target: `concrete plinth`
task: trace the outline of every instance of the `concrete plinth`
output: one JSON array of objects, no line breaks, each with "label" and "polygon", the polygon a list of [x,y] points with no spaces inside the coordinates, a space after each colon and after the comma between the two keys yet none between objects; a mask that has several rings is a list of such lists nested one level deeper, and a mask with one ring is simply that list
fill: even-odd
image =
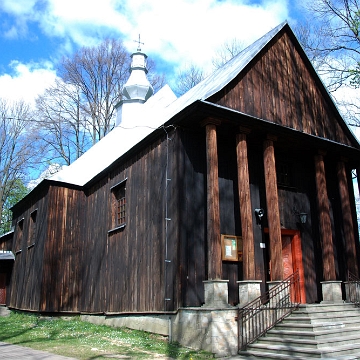
[{"label": "concrete plinth", "polygon": [[336,303],[343,303],[341,286],[342,282],[340,281],[323,281],[325,282],[321,282],[322,286],[322,291],[323,301],[320,302],[322,303],[329,303],[327,304]]},{"label": "concrete plinth", "polygon": [[219,309],[222,308],[227,308],[231,306],[228,303],[228,280],[207,280],[202,282],[204,282],[205,298],[205,302],[204,307],[210,307]]},{"label": "concrete plinth", "polygon": [[237,283],[239,287],[239,307],[244,307],[244,306],[260,296],[261,296],[261,290],[260,286],[262,281],[260,280],[245,280],[243,281],[237,281]]},{"label": "concrete plinth", "polygon": [[172,322],[172,335],[173,341],[176,341],[185,346],[198,350],[202,349],[211,352],[217,357],[226,357],[236,355],[238,350],[238,322],[237,324],[238,309],[234,307],[223,309],[215,309],[200,307],[202,308],[183,308],[179,310],[175,318]]},{"label": "concrete plinth", "polygon": [[348,282],[344,282],[345,286],[346,300],[346,302],[350,302],[357,303],[360,301],[360,286],[358,282],[354,281],[346,281]]}]

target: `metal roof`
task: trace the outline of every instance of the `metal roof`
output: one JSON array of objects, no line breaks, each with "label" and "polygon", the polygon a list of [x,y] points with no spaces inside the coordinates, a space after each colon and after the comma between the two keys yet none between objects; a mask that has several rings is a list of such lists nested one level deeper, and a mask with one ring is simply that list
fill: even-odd
[{"label": "metal roof", "polygon": [[[113,163],[142,140],[156,130],[162,127],[175,116],[183,110],[198,101],[204,101],[221,90],[233,80],[269,43],[288,23],[285,21],[270,31],[238,54],[224,65],[176,100],[174,95],[167,85],[142,105],[141,114],[134,119],[134,127],[125,129],[118,125],[108,134],[72,164],[50,178],[52,180],[75,185],[83,186]],[[326,88],[318,77],[323,89],[327,92]],[[337,109],[329,93],[329,97],[336,108]],[[141,125],[137,122],[142,118]],[[316,73],[315,69],[311,69]]]},{"label": "metal roof", "polygon": [[159,102],[160,106],[156,106],[151,107],[152,100],[157,98],[161,94],[161,90],[146,102],[143,106],[144,121],[140,124],[136,123],[137,119],[134,119],[134,124],[138,124],[130,129],[125,129],[118,126],[108,134],[72,164],[50,178],[52,180],[63,182],[70,184],[82,186],[88,182],[95,176],[102,171],[140,141],[156,129],[160,127],[185,108],[198,100],[205,100],[223,88],[239,74],[249,63],[268,43],[287,23],[284,22],[253,43],[224,65],[187,92],[182,96],[169,104],[169,102]]},{"label": "metal roof", "polygon": [[11,252],[13,251],[8,251],[0,250],[0,261],[3,260],[15,260],[15,257],[13,253]]}]

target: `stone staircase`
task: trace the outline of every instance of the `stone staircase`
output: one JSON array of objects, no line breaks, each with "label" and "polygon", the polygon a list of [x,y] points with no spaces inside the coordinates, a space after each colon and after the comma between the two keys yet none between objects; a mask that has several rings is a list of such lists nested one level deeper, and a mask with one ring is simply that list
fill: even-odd
[{"label": "stone staircase", "polygon": [[345,360],[360,359],[360,309],[355,307],[353,304],[343,303],[345,304],[326,304],[300,305],[299,309],[294,312],[275,327],[269,331],[266,335],[258,339],[255,343],[248,345],[247,351],[240,352],[238,359],[244,358],[251,359],[295,359],[302,360],[314,358],[331,359],[340,359]]}]

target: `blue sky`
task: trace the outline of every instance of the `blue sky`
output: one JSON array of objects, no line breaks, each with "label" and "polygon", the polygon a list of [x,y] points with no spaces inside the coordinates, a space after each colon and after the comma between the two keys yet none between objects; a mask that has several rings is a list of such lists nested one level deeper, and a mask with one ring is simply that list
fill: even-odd
[{"label": "blue sky", "polygon": [[275,0],[172,0],[54,0],[0,0],[0,96],[15,99],[21,98],[30,102],[54,80],[56,64],[62,56],[71,55],[77,48],[87,45],[95,45],[106,37],[121,38],[129,51],[137,50],[134,40],[141,34],[141,39],[145,44],[142,48],[156,63],[159,72],[165,72],[170,83],[174,75],[188,64],[195,64],[209,71],[211,70],[211,59],[222,44],[235,38],[246,46],[286,19],[294,26],[298,17],[302,14],[300,1]]},{"label": "blue sky", "polygon": [[[37,95],[52,83],[56,76],[55,68],[60,57],[70,55],[81,46],[96,45],[106,37],[120,38],[130,52],[137,50],[135,41],[141,33],[141,41],[146,44],[141,49],[155,61],[159,72],[165,72],[170,83],[176,73],[189,64],[194,64],[201,67],[207,71],[211,71],[211,60],[217,50],[227,41],[236,39],[244,45],[248,45],[282,22],[287,20],[293,28],[306,12],[302,7],[304,0],[0,0],[0,97],[16,100],[22,99],[32,104]],[[348,98],[352,95],[347,90],[334,95],[341,98]],[[360,139],[360,127],[355,132]]]}]

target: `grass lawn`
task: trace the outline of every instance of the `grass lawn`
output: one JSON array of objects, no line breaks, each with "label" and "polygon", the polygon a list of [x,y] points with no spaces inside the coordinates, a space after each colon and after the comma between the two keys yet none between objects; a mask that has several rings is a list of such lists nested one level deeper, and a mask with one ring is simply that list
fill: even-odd
[{"label": "grass lawn", "polygon": [[146,359],[160,358],[187,359],[207,359],[212,358],[212,354],[204,352],[198,352],[178,345],[174,343],[169,344],[165,337],[140,331],[96,325],[86,322],[80,321],[79,317],[72,317],[68,320],[50,317],[46,318],[35,315],[12,311],[9,317],[0,317],[0,341],[33,348],[79,359],[107,359],[111,358]]}]

